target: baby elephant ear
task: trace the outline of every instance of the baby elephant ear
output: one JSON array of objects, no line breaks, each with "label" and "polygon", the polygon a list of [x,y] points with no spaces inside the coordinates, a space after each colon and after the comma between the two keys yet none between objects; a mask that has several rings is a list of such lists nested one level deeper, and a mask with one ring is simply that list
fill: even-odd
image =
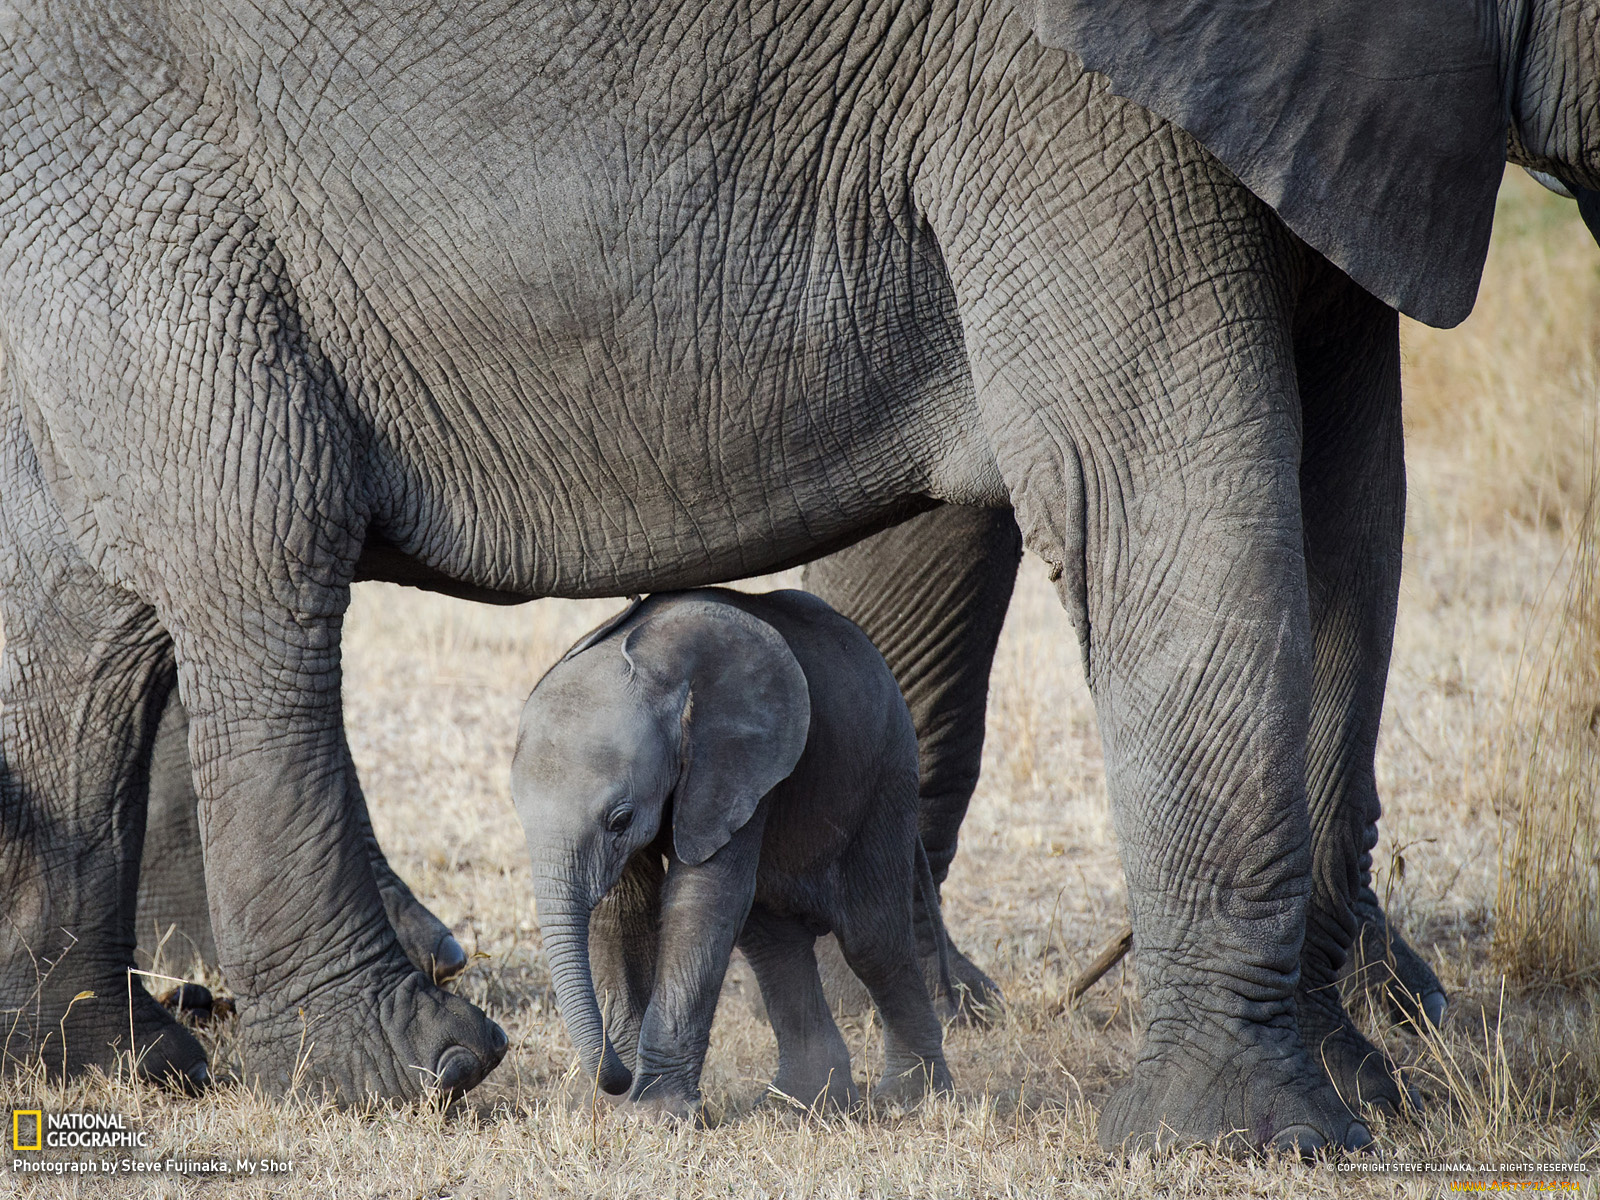
[{"label": "baby elephant ear", "polygon": [[804,673],[788,645],[772,626],[730,605],[695,601],[675,605],[630,631],[623,648],[637,672],[667,696],[683,696],[677,716],[680,734],[680,772],[673,800],[674,847],[678,858],[690,865],[704,862],[750,819],[763,796],[793,771],[806,745],[810,715],[809,692]]}]

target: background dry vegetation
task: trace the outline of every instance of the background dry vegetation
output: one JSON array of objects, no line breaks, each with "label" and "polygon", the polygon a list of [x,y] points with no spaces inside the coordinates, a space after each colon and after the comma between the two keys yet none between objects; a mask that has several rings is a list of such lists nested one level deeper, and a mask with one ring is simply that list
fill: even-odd
[{"label": "background dry vegetation", "polygon": [[[1124,919],[1124,894],[1111,831],[1093,711],[1063,614],[1030,560],[995,665],[986,766],[946,895],[949,927],[1005,988],[1011,1006],[997,1029],[949,1031],[956,1098],[862,1120],[808,1121],[761,1104],[775,1049],[732,980],[720,1014],[704,1084],[716,1127],[704,1132],[607,1119],[592,1110],[549,995],[519,826],[508,799],[507,770],[520,703],[547,663],[615,604],[545,602],[519,610],[494,610],[371,584],[359,587],[346,638],[348,727],[382,840],[405,877],[481,956],[458,987],[507,1027],[513,1048],[496,1074],[453,1114],[418,1106],[341,1113],[305,1097],[273,1102],[236,1087],[193,1102],[101,1079],[59,1088],[15,1080],[11,1094],[56,1109],[96,1107],[130,1113],[164,1154],[292,1157],[293,1176],[273,1181],[27,1182],[0,1172],[0,1193],[13,1183],[40,1194],[100,1195],[112,1190],[313,1196],[906,1196],[1434,1194],[1446,1183],[1357,1176],[1280,1161],[1231,1162],[1201,1152],[1111,1165],[1094,1146],[1095,1107],[1130,1061],[1139,1006],[1133,973],[1116,970],[1075,1009],[1063,1005],[1066,984]],[[1575,560],[1593,577],[1600,257],[1573,209],[1512,172],[1503,191],[1489,269],[1476,315],[1456,332],[1405,328],[1411,496],[1401,622],[1378,765],[1386,809],[1377,880],[1393,914],[1446,982],[1454,1004],[1443,1035],[1428,1044],[1365,1012],[1431,1103],[1420,1116],[1378,1131],[1389,1159],[1488,1163],[1600,1158],[1600,1014],[1589,988],[1600,964],[1594,828],[1599,604],[1590,588],[1570,585]],[[881,1047],[870,1019],[845,1023],[860,1075],[875,1070]],[[226,1029],[214,1049],[224,1063],[232,1052]]]}]

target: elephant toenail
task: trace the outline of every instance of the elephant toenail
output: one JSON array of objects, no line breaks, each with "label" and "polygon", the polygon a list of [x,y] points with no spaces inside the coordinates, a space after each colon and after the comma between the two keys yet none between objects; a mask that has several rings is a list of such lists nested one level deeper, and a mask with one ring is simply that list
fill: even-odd
[{"label": "elephant toenail", "polygon": [[212,1077],[207,1064],[202,1061],[188,1068],[185,1073],[191,1084],[196,1091],[201,1091],[207,1088],[212,1082]]},{"label": "elephant toenail", "polygon": [[1346,1132],[1343,1142],[1343,1150],[1353,1153],[1367,1151],[1373,1146],[1374,1140],[1367,1126],[1360,1122],[1352,1122]]},{"label": "elephant toenail", "polygon": [[441,937],[434,950],[432,958],[432,976],[435,984],[442,985],[454,979],[464,972],[468,963],[468,957],[464,949],[453,935],[446,933]]},{"label": "elephant toenail", "polygon": [[1422,998],[1421,1007],[1424,1015],[1435,1028],[1442,1026],[1448,1007],[1447,998],[1442,991],[1431,991]]},{"label": "elephant toenail", "polygon": [[1298,1154],[1302,1158],[1309,1158],[1326,1145],[1326,1140],[1320,1132],[1311,1126],[1303,1124],[1296,1124],[1280,1131],[1271,1141],[1271,1147],[1282,1152]]},{"label": "elephant toenail", "polygon": [[486,1072],[473,1052],[462,1046],[453,1046],[444,1053],[438,1063],[435,1082],[440,1091],[451,1097],[464,1093],[476,1084]]},{"label": "elephant toenail", "polygon": [[496,1023],[492,1021],[487,1021],[489,1040],[488,1051],[492,1060],[491,1066],[498,1064],[503,1057],[508,1046],[508,1037],[504,1030]]}]

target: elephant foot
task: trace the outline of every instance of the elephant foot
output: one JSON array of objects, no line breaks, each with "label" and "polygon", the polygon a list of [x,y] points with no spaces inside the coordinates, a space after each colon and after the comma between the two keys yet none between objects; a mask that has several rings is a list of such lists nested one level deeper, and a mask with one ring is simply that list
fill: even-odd
[{"label": "elephant foot", "polygon": [[281,1093],[303,1087],[320,1089],[342,1104],[378,1099],[405,1100],[433,1096],[452,1102],[482,1081],[504,1057],[508,1042],[503,1030],[470,1002],[440,990],[407,964],[403,969],[368,972],[316,990],[295,1002],[275,1005],[264,999],[240,1002],[242,1016],[241,1045],[247,1073],[270,1092]]},{"label": "elephant foot", "polygon": [[984,1028],[991,1027],[1003,1012],[1005,1003],[1002,990],[947,937],[946,942],[952,995],[943,990],[939,977],[939,965],[936,954],[923,957],[923,969],[941,1019],[959,1024]]},{"label": "elephant foot", "polygon": [[[194,1036],[158,1001],[138,989],[135,996],[132,1026],[135,1051],[135,1070],[142,1080],[183,1094],[198,1095],[212,1082],[204,1050]],[[122,1014],[127,1014],[125,995]]]},{"label": "elephant foot", "polygon": [[380,878],[380,891],[388,918],[404,951],[413,965],[436,984],[442,985],[456,978],[464,972],[469,961],[466,952],[447,926],[418,900],[404,883],[391,873],[392,883]]},{"label": "elephant foot", "polygon": [[142,1081],[190,1095],[201,1093],[212,1081],[204,1050],[196,1038],[136,982],[130,994],[126,977],[66,991],[49,986],[20,1012],[6,1028],[6,1058],[14,1062],[35,1059],[43,1063],[51,1078],[73,1078],[93,1066],[109,1076],[116,1073],[119,1057],[126,1057],[132,1036],[134,1074]]},{"label": "elephant foot", "polygon": [[909,1065],[888,1064],[884,1074],[873,1091],[874,1102],[910,1108],[931,1095],[949,1095],[954,1093],[953,1080],[942,1057],[928,1059],[913,1059]]},{"label": "elephant foot", "polygon": [[1371,1144],[1371,1136],[1300,1045],[1292,1028],[1252,1026],[1239,1022],[1227,1030],[1188,1028],[1186,1038],[1163,1043],[1153,1031],[1130,1077],[1105,1104],[1099,1118],[1099,1142],[1108,1152],[1126,1152],[1139,1147],[1171,1150],[1211,1144],[1235,1154],[1274,1149],[1309,1157],[1320,1150],[1359,1151]]},{"label": "elephant foot", "polygon": [[637,1090],[628,1099],[614,1102],[614,1110],[619,1116],[648,1123],[661,1124],[698,1120],[701,1114],[701,1105],[699,1099],[657,1084],[653,1086],[647,1084],[643,1091]]},{"label": "elephant foot", "polygon": [[1381,1050],[1373,1044],[1356,1028],[1338,1000],[1337,991],[1330,986],[1313,992],[1303,991],[1298,997],[1298,1021],[1302,1042],[1313,1060],[1320,1062],[1336,1090],[1352,1110],[1359,1112],[1367,1105],[1389,1119],[1417,1106],[1418,1098],[1402,1091],[1397,1065]]},{"label": "elephant foot", "polygon": [[1391,924],[1370,887],[1362,887],[1351,904],[1360,925],[1352,952],[1350,977],[1354,984],[1371,997],[1380,1000],[1397,1022],[1424,1029],[1423,1021],[1436,1028],[1442,1024],[1448,1008],[1447,994],[1433,971]]},{"label": "elephant foot", "polygon": [[844,1070],[831,1070],[819,1077],[815,1074],[780,1071],[778,1076],[769,1086],[769,1093],[775,1100],[792,1108],[814,1113],[831,1114],[853,1112],[861,1106],[861,1097],[847,1066]]}]

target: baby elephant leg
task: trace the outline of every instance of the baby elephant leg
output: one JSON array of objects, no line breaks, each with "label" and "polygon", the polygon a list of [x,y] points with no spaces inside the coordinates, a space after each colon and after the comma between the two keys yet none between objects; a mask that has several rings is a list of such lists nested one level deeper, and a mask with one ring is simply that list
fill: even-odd
[{"label": "baby elephant leg", "polygon": [[629,1070],[635,1067],[640,1030],[655,981],[660,937],[661,894],[666,872],[660,855],[647,850],[631,859],[618,882],[597,905],[590,918],[590,962],[605,1033]]},{"label": "baby elephant leg", "polygon": [[853,1081],[848,1050],[832,1017],[821,981],[814,949],[816,937],[801,920],[773,913],[757,905],[752,908],[737,942],[754,970],[778,1044],[779,1067],[771,1089],[808,1109],[839,1110],[858,1106],[860,1097]]},{"label": "baby elephant leg", "polygon": [[690,1117],[700,1105],[700,1080],[719,994],[733,949],[752,904],[764,818],[759,815],[734,833],[726,845],[698,865],[672,858],[661,891],[661,930],[654,985],[640,1028],[630,1101],[639,1109],[671,1117]]},{"label": "baby elephant leg", "polygon": [[[870,992],[885,1027],[885,1072],[876,1093],[894,1101],[914,1099],[929,1091],[948,1092],[953,1087],[942,1050],[942,1030],[918,963],[912,921],[912,876],[909,852],[904,870],[846,871],[852,882],[846,911],[836,931],[844,957]],[[905,840],[876,843],[906,845]]]}]

